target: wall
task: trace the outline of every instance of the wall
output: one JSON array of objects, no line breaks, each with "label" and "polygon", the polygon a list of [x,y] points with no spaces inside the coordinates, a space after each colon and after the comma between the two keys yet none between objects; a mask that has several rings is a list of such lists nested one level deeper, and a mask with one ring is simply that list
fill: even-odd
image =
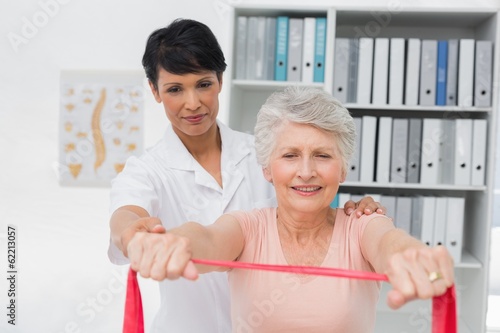
[{"label": "wall", "polygon": [[[61,69],[139,69],[145,41],[150,32],[178,17],[197,19],[209,25],[218,37],[225,54],[229,54],[229,8],[232,4],[255,1],[221,0],[162,1],[35,0],[14,1],[0,0],[0,151],[2,155],[0,167],[0,292],[2,305],[8,288],[6,280],[6,233],[8,224],[16,225],[18,247],[17,258],[18,270],[17,293],[18,318],[16,326],[6,324],[4,309],[0,323],[0,332],[119,332],[122,324],[126,268],[110,265],[106,255],[108,240],[108,188],[93,188],[59,187],[55,168],[57,159],[58,131],[59,73]],[[145,117],[147,131],[145,137],[146,146],[153,144],[161,135],[167,122],[160,108],[147,93]],[[157,287],[155,282],[141,280],[148,326],[158,305]],[[409,6],[447,6],[437,1],[406,1]],[[473,1],[448,2],[448,6],[468,5],[472,8],[478,4]],[[343,1],[308,1],[309,5],[343,4]],[[300,5],[303,1],[272,1],[282,5]],[[220,117],[225,122],[228,112],[222,102]],[[383,9],[396,1],[375,1]],[[357,1],[353,6],[366,6],[374,1]],[[481,4],[495,4],[493,0]],[[270,1],[259,1],[267,5]]]},{"label": "wall", "polygon": [[[3,1],[0,12],[0,149],[2,156],[0,166],[0,214],[1,254],[0,303],[6,303],[6,241],[7,224],[16,225],[18,232],[18,280],[17,289],[18,321],[15,327],[6,324],[5,309],[1,311],[0,332],[119,332],[122,324],[126,270],[109,263],[106,254],[108,242],[108,188],[71,188],[59,186],[55,170],[57,160],[59,97],[59,73],[61,69],[141,69],[141,60],[146,38],[154,29],[164,26],[177,17],[195,18],[211,26],[224,48],[227,43],[226,15],[224,2],[204,1],[179,2],[167,1],[123,1],[32,0],[20,2]],[[160,137],[167,122],[162,110],[148,92],[146,103],[146,145],[151,145]],[[150,322],[153,314],[158,305],[157,284],[149,281],[142,281],[145,291],[146,321]]]}]

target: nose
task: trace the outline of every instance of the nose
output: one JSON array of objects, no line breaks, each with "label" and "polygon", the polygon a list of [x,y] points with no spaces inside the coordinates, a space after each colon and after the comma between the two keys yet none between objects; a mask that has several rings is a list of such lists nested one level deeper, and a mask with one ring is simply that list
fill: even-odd
[{"label": "nose", "polygon": [[312,159],[308,158],[303,158],[300,163],[298,171],[298,175],[301,179],[306,180],[308,180],[316,176],[317,176],[316,167],[315,163]]},{"label": "nose", "polygon": [[187,90],[185,96],[185,108],[189,110],[197,110],[201,105],[200,99],[197,92],[194,90]]}]

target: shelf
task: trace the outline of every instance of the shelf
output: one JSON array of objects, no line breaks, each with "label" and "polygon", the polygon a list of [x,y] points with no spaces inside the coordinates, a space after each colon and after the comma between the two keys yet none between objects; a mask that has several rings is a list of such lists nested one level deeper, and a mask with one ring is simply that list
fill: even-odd
[{"label": "shelf", "polygon": [[237,87],[248,90],[259,91],[273,91],[278,89],[282,89],[286,87],[291,85],[302,86],[314,87],[323,88],[325,84],[321,83],[309,83],[286,81],[280,81],[258,80],[233,80],[232,83],[233,87]]},{"label": "shelf", "polygon": [[400,111],[435,112],[459,112],[470,113],[468,112],[477,113],[488,113],[492,111],[492,107],[470,107],[448,106],[422,106],[418,105],[414,106],[400,105],[363,105],[351,103],[345,103],[344,105],[347,109],[352,110],[386,111]]},{"label": "shelf", "polygon": [[460,263],[456,263],[455,266],[456,268],[475,269],[479,269],[483,268],[483,266],[479,260],[466,250],[463,250],[462,255],[462,259]]},{"label": "shelf", "polygon": [[[477,5],[474,1],[468,0],[465,7],[448,6],[444,8],[432,6],[406,6],[392,9],[386,6],[366,6],[354,3],[345,5],[318,7],[301,6],[249,5],[243,4],[235,6],[234,17],[256,15],[268,16],[287,15],[291,17],[326,16],[327,24],[324,67],[325,71],[324,83],[307,83],[291,81],[229,80],[229,125],[236,130],[252,133],[258,111],[272,92],[293,85],[319,88],[332,93],[334,88],[335,38],[412,38],[438,40],[461,39],[487,40],[492,42],[493,48],[492,60],[493,64],[491,83],[500,82],[500,44],[498,8],[490,5]],[[462,106],[387,105],[343,103],[353,117],[373,116],[377,118],[388,117],[394,119],[440,119],[447,120],[470,119],[481,119],[487,122],[487,142],[483,144],[486,150],[485,180],[482,186],[467,185],[373,182],[346,182],[340,185],[339,192],[357,195],[392,196],[423,196],[459,198],[465,198],[462,253],[460,262],[455,262],[455,274],[457,285],[459,332],[466,333],[485,331],[487,304],[487,288],[489,272],[489,239],[493,207],[491,180],[496,146],[497,119],[499,108],[498,90],[494,84],[491,94],[491,107]],[[377,318],[375,332],[386,333],[407,333],[431,331],[431,300],[411,302],[398,311],[392,311],[385,303],[386,292],[382,291],[380,301],[377,305]],[[237,40],[234,25],[232,31],[233,43]],[[237,50],[235,45],[230,45],[234,56]],[[442,144],[449,142],[440,138],[437,142]],[[379,146],[375,146],[375,154]]]},{"label": "shelf", "polygon": [[380,189],[392,189],[415,190],[423,190],[446,191],[465,191],[469,192],[471,191],[482,192],[487,190],[486,186],[459,185],[443,184],[430,185],[426,184],[404,183],[388,183],[384,184],[374,183],[345,182],[340,185],[341,189],[340,191],[347,188],[357,188]]},{"label": "shelf", "polygon": [[309,4],[307,6],[303,6],[287,5],[286,8],[278,8],[272,4],[242,4],[244,3],[238,5],[235,9],[235,15],[248,16],[273,16],[288,15],[294,17],[302,17],[306,15],[309,16],[325,17],[327,13],[328,6],[316,6]]},{"label": "shelf", "polygon": [[[467,28],[479,26],[485,21],[496,15],[496,10],[472,9],[452,11],[448,9],[442,9],[434,8],[399,11],[395,11],[391,13],[384,12],[383,10],[377,11],[368,11],[360,9],[339,9],[336,23],[338,26],[351,25],[365,25],[369,22],[376,20],[384,26],[408,27],[406,26],[421,28],[423,24],[427,27],[442,28],[448,29],[451,28]],[[446,15],[446,19],[442,18]]]}]

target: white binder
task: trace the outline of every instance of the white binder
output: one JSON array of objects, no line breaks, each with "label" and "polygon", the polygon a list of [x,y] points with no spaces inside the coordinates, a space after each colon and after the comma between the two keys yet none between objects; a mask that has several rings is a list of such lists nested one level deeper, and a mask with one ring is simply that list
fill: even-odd
[{"label": "white binder", "polygon": [[420,168],[421,158],[422,129],[422,119],[418,118],[410,118],[409,121],[408,147],[407,164],[407,183],[420,183],[420,174],[421,166]]},{"label": "white binder", "polygon": [[436,90],[437,68],[437,40],[422,40],[422,50],[420,72],[419,104],[425,106],[430,106],[435,105],[436,97]]},{"label": "white binder", "polygon": [[391,38],[390,43],[389,68],[389,86],[388,103],[392,105],[403,105],[404,77],[405,51],[405,38]]},{"label": "white binder", "polygon": [[290,18],[289,23],[288,53],[287,70],[287,81],[301,81],[302,63],[303,35],[303,29],[304,19],[300,18]]},{"label": "white binder", "polygon": [[356,182],[360,180],[360,158],[361,148],[362,126],[362,117],[353,117],[354,122],[356,129],[355,150],[349,162],[348,172],[346,177],[346,181],[352,181]]},{"label": "white binder", "polygon": [[458,106],[469,107],[473,105],[473,90],[474,68],[474,47],[475,41],[472,39],[461,39],[459,43],[459,54],[458,77],[458,86],[457,90],[458,98]]},{"label": "white binder", "polygon": [[275,61],[276,39],[276,17],[266,17],[266,26],[265,41],[264,76],[264,80],[274,80]]},{"label": "white binder", "polygon": [[471,185],[471,172],[472,150],[472,130],[473,132],[472,124],[473,126],[472,119],[457,119],[455,126],[455,144],[454,148],[455,150],[454,173],[454,184],[459,185]]},{"label": "white binder", "polygon": [[[304,20],[303,38],[302,61],[302,82],[307,83],[313,83],[314,75],[314,50],[315,42],[316,20],[314,17],[305,17]],[[340,102],[345,103],[345,100]],[[347,56],[345,60],[347,61]]]},{"label": "white binder", "polygon": [[418,239],[421,239],[422,231],[422,225],[423,203],[423,198],[422,196],[412,197],[412,217],[410,231],[411,236],[412,236]]},{"label": "white binder", "polygon": [[371,38],[361,37],[363,38],[359,38],[359,48],[357,76],[357,103],[359,104],[366,105],[371,103],[372,81],[373,57],[373,39]]},{"label": "white binder", "polygon": [[437,197],[436,199],[435,206],[434,225],[433,246],[441,245],[445,245],[445,238],[447,219],[447,197]]},{"label": "white binder", "polygon": [[392,150],[391,157],[391,168],[390,181],[394,183],[405,183],[406,181],[407,166],[408,136],[408,125],[409,121],[405,118],[396,118],[393,120],[393,124],[392,133],[393,131],[391,150]]},{"label": "white binder", "polygon": [[405,92],[405,105],[409,105],[413,106],[418,105],[419,87],[420,78],[421,48],[421,40],[416,38],[409,38],[407,42],[406,65]]},{"label": "white binder", "polygon": [[385,194],[381,196],[380,202],[386,209],[386,216],[391,217],[389,218],[394,219],[396,216],[396,196],[386,195]]},{"label": "white binder", "polygon": [[462,254],[463,229],[464,219],[465,199],[461,197],[447,197],[446,229],[445,244],[450,254],[453,258],[455,263],[460,263]]},{"label": "white binder", "polygon": [[392,117],[379,117],[378,124],[377,154],[376,182],[385,184],[390,182],[391,160],[392,129],[392,125],[393,121]]},{"label": "white binder", "polygon": [[255,68],[254,79],[259,80],[265,80],[265,63],[267,59],[265,54],[266,42],[266,17],[260,15],[257,19],[257,25],[255,51]]},{"label": "white binder", "polygon": [[348,96],[349,70],[349,50],[350,42],[348,38],[336,38],[335,42],[334,65],[333,96],[338,99],[342,103],[346,103]]},{"label": "white binder", "polygon": [[362,116],[362,128],[360,158],[360,181],[365,183],[374,181],[375,156],[376,142],[376,132],[377,118],[373,116]]},{"label": "white binder", "polygon": [[247,30],[247,22],[248,20],[246,16],[238,16],[237,21],[237,32],[238,30],[236,45],[236,68],[235,79],[246,79],[246,62]]},{"label": "white binder", "polygon": [[374,53],[373,77],[372,88],[372,104],[377,105],[387,105],[388,84],[389,62],[389,38],[375,38]]},{"label": "white binder", "polygon": [[382,195],[377,193],[366,193],[365,196],[369,196],[376,202],[381,202]]},{"label": "white binder", "polygon": [[456,121],[452,119],[442,119],[442,130],[443,132],[441,136],[442,138],[440,146],[441,148],[440,162],[440,166],[439,170],[440,174],[438,178],[438,183],[449,184],[455,184],[455,153],[456,125]]},{"label": "white binder", "polygon": [[458,39],[449,39],[448,42],[447,80],[447,92],[446,105],[457,105],[457,89],[458,67]]},{"label": "white binder", "polygon": [[487,133],[487,120],[483,119],[474,119],[473,122],[472,157],[471,166],[471,185],[481,186],[485,184],[485,177],[486,155]]},{"label": "white binder", "polygon": [[475,66],[474,91],[474,106],[483,107],[487,107],[491,106],[492,61],[492,41],[481,40],[483,41],[476,41]]},{"label": "white binder", "polygon": [[357,103],[357,95],[358,73],[359,47],[359,39],[355,38],[349,38],[349,54],[348,77],[347,101],[347,103]]},{"label": "white binder", "polygon": [[443,134],[442,133],[442,119],[426,118],[423,120],[422,141],[421,164],[421,169],[420,182],[424,184],[436,185],[438,182],[440,174],[439,162],[441,151],[440,147]]},{"label": "white binder", "polygon": [[258,17],[254,16],[250,16],[252,17],[248,17],[247,24],[247,30],[246,61],[246,71],[245,78],[248,80],[255,80],[256,76],[256,55],[257,39],[257,35]]},{"label": "white binder", "polygon": [[436,197],[423,197],[422,211],[421,234],[420,238],[422,242],[430,246],[433,246],[434,238],[435,209],[436,205]]},{"label": "white binder", "polygon": [[412,207],[412,197],[403,197],[399,196],[396,200],[396,211],[395,222],[397,227],[405,231],[409,234],[411,233]]}]

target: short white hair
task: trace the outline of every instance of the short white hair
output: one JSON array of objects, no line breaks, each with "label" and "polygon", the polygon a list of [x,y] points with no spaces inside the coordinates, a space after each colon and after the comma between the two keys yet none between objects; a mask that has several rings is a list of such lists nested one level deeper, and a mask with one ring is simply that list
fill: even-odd
[{"label": "short white hair", "polygon": [[270,162],[270,157],[275,148],[275,143],[280,127],[289,122],[301,124],[307,124],[334,134],[343,163],[343,171],[346,172],[348,168],[348,163],[355,149],[356,131],[354,121],[348,110],[336,99],[332,95],[321,89],[309,87],[288,86],[282,91],[274,92],[266,101],[258,113],[254,131],[255,139],[255,146],[258,163],[264,167],[268,166]]}]

